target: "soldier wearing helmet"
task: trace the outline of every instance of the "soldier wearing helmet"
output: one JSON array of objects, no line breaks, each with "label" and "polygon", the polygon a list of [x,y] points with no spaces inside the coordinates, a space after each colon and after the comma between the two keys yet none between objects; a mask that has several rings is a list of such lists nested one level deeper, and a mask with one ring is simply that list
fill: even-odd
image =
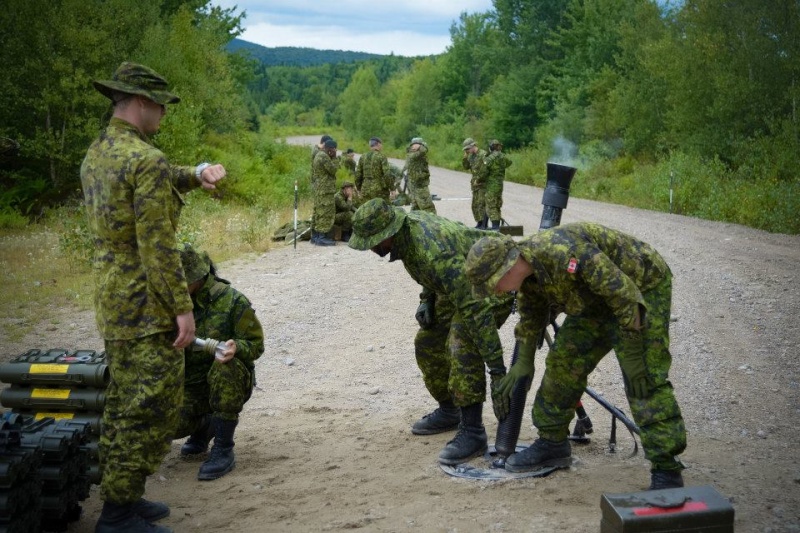
[{"label": "soldier wearing helmet", "polygon": [[403,171],[407,177],[408,193],[410,197],[412,210],[422,210],[436,214],[436,209],[433,203],[429,188],[430,176],[428,161],[427,157],[428,151],[428,147],[424,140],[420,137],[413,137],[407,148],[406,164]]},{"label": "soldier wearing helmet", "polygon": [[491,227],[487,228],[492,230],[499,231],[502,218],[501,211],[503,200],[502,196],[506,170],[512,163],[510,159],[502,152],[502,145],[499,140],[494,139],[489,142],[490,154],[485,158],[486,168],[486,191],[485,201],[487,214],[491,223]]},{"label": "soldier wearing helmet", "polygon": [[462,161],[462,167],[471,172],[471,179],[470,183],[472,194],[472,202],[471,206],[477,229],[487,229],[488,223],[488,217],[486,211],[486,152],[478,148],[477,144],[473,138],[468,138],[463,141],[462,146],[464,154]]}]

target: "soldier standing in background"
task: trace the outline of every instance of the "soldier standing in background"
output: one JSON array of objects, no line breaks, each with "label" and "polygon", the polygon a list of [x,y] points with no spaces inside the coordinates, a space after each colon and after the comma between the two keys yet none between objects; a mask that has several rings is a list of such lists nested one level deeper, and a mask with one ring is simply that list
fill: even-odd
[{"label": "soldier standing in background", "polygon": [[320,151],[324,150],[324,146],[325,142],[332,139],[332,137],[326,134],[321,136],[320,142],[312,147],[311,155],[311,159],[312,165],[316,155]]},{"label": "soldier standing in background", "polygon": [[313,211],[311,243],[320,246],[332,246],[336,243],[331,239],[331,232],[334,222],[335,212],[334,195],[336,194],[337,144],[334,140],[329,139],[324,142],[323,147],[315,156],[312,166],[312,187],[314,203]]},{"label": "soldier standing in background", "polygon": [[667,373],[670,369],[669,330],[672,288],[670,269],[659,253],[648,244],[621,232],[592,223],[574,223],[543,230],[517,242],[499,235],[483,238],[472,247],[466,261],[466,271],[477,297],[517,290],[520,318],[514,332],[519,344],[517,360],[493,390],[493,394],[510,396],[518,380],[533,375],[536,344],[551,318],[562,311],[567,315],[547,356],[543,378],[534,400],[532,416],[540,437],[529,447],[508,457],[505,469],[514,472],[525,472],[548,466],[569,466],[571,454],[568,425],[574,415],[575,406],[586,388],[587,377],[613,347],[622,370],[626,393],[633,417],[641,431],[640,435],[646,458],[651,462],[651,490],[683,487],[682,464],[676,457],[686,448],[686,428]]},{"label": "soldier standing in background", "polygon": [[486,203],[485,199],[486,191],[486,167],[485,163],[486,151],[479,149],[473,138],[468,138],[463,141],[462,146],[464,153],[462,160],[462,167],[471,172],[472,205],[471,206],[477,229],[487,229],[487,225],[488,217],[486,211]]},{"label": "soldier standing in background", "polygon": [[[489,298],[474,298],[464,271],[464,261],[471,246],[482,237],[483,232],[428,212],[416,210],[408,213],[402,208],[391,206],[381,199],[373,199],[359,208],[353,219],[353,234],[348,245],[354,249],[371,251],[382,257],[389,255],[389,261],[401,260],[407,272],[423,289],[416,315],[420,328],[414,340],[416,360],[429,393],[439,403],[439,407],[413,424],[412,433],[422,435],[441,433],[458,427],[459,431],[438,455],[442,464],[457,464],[484,453],[487,448],[487,436],[482,420],[483,403],[486,397],[486,372],[487,368],[493,385],[506,374],[498,330],[510,314],[512,299],[508,294]],[[495,412],[500,410],[493,397]]]},{"label": "soldier standing in background", "polygon": [[512,164],[511,160],[502,152],[502,144],[497,140],[491,140],[489,144],[490,152],[486,159],[486,194],[485,198],[486,208],[491,225],[491,230],[499,230],[501,222],[501,211],[503,200],[502,195],[506,169]]},{"label": "soldier standing in background", "polygon": [[334,220],[334,223],[340,227],[342,231],[342,242],[348,242],[352,232],[352,218],[357,208],[356,208],[354,195],[355,191],[354,184],[346,180],[342,185],[339,191],[335,194],[334,199],[336,212]]},{"label": "soldier standing in background", "polygon": [[356,172],[356,163],[354,159],[354,151],[352,148],[348,148],[347,150],[340,155],[340,166],[348,171],[353,178],[355,178]]},{"label": "soldier standing in background", "polygon": [[406,165],[404,170],[407,174],[408,193],[410,197],[412,210],[421,210],[430,212],[435,214],[436,210],[432,200],[429,188],[430,179],[430,175],[427,155],[428,149],[427,145],[421,137],[415,137],[411,141],[407,149]]},{"label": "soldier standing in background", "polygon": [[184,367],[183,349],[195,339],[195,322],[176,240],[176,229],[183,200],[179,194],[201,186],[210,190],[226,175],[223,165],[203,163],[195,167],[170,166],[163,153],[152,145],[149,136],[157,133],[167,105],[181,100],[167,91],[167,80],[146,66],[124,61],[110,80],[94,81],[95,88],[112,101],[113,113],[108,125],[89,148],[80,169],[89,229],[94,239],[93,269],[95,284],[94,305],[98,327],[104,342],[111,378],[107,388],[99,450],[102,473],[101,491],[104,503],[95,531],[101,533],[142,531],[167,532],[172,529],[150,523],[170,515],[167,505],[142,499],[147,475],[154,473],[168,451],[178,419],[183,387]]},{"label": "soldier standing in background", "polygon": [[391,201],[392,192],[395,187],[395,182],[388,160],[385,155],[381,153],[382,147],[382,142],[380,138],[374,137],[369,140],[370,151],[360,157],[357,166],[355,180],[359,202],[364,203],[374,198],[382,198],[387,202]]},{"label": "soldier standing in background", "polygon": [[214,442],[208,458],[199,468],[198,480],[211,480],[219,478],[231,471],[235,464],[233,436],[243,407],[251,396],[255,383],[254,361],[264,352],[264,339],[262,327],[249,300],[226,280],[217,277],[215,266],[205,252],[199,253],[188,243],[181,248],[181,259],[192,300],[197,338],[218,340],[223,350],[219,357],[215,357],[214,346],[206,345],[205,349],[193,344],[185,349],[185,377],[183,403],[180,413],[180,422],[173,438],[189,437],[179,452],[185,457],[205,453],[213,436]]}]

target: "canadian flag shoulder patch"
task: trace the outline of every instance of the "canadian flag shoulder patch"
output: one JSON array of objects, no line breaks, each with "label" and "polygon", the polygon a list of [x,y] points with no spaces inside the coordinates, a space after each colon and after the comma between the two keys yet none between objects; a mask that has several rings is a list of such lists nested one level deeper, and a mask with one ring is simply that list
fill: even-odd
[{"label": "canadian flag shoulder patch", "polygon": [[573,274],[577,271],[578,265],[578,260],[575,258],[570,258],[567,268],[567,272],[571,274]]}]

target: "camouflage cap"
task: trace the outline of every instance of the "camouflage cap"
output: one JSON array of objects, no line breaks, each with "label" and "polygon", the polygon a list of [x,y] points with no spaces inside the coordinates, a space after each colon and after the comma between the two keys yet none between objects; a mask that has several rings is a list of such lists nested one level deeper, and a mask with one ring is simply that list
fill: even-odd
[{"label": "camouflage cap", "polygon": [[463,150],[466,150],[473,146],[477,145],[476,144],[475,140],[472,138],[468,138],[463,141],[462,146]]},{"label": "camouflage cap", "polygon": [[179,247],[181,259],[187,283],[191,284],[202,279],[211,271],[211,260],[206,252],[197,252],[190,243],[185,243]]},{"label": "camouflage cap", "polygon": [[358,250],[368,250],[396,234],[402,226],[406,218],[406,213],[402,208],[390,206],[383,198],[374,198],[363,204],[354,214],[352,220],[353,231],[348,244],[352,248]]},{"label": "camouflage cap", "polygon": [[349,187],[355,187],[354,183],[349,181],[344,181],[341,186],[341,190],[342,189]]},{"label": "camouflage cap", "polygon": [[490,148],[496,146],[502,146],[502,144],[499,140],[495,139],[491,139],[493,140],[490,140],[489,145]]},{"label": "camouflage cap", "polygon": [[485,298],[495,294],[495,287],[502,277],[510,270],[517,260],[520,254],[515,242],[511,238],[497,235],[484,237],[478,240],[471,248],[465,261],[465,272],[469,281],[473,286],[472,291],[475,298]]},{"label": "camouflage cap", "polygon": [[144,96],[154,102],[162,105],[178,103],[181,98],[167,91],[168,83],[163,77],[150,68],[140,64],[129,62],[123,62],[114,73],[112,80],[93,80],[94,87],[105,96],[113,101],[115,92],[119,92]]}]

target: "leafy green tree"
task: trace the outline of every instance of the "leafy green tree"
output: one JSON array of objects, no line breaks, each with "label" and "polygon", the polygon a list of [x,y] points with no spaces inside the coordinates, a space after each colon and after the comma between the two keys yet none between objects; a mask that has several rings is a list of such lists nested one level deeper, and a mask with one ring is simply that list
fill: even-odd
[{"label": "leafy green tree", "polygon": [[364,65],[358,69],[339,99],[339,114],[343,126],[351,137],[363,139],[378,134],[382,129],[381,117],[386,113],[378,98],[381,88],[372,65]]}]

